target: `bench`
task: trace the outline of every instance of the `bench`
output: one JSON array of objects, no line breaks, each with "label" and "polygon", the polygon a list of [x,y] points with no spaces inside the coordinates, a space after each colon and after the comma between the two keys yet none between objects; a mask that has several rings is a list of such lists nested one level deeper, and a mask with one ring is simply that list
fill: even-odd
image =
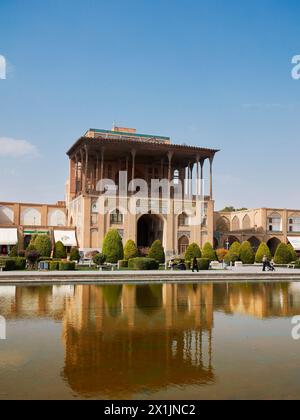
[{"label": "bench", "polygon": [[107,264],[100,265],[99,268],[100,271],[111,270],[109,271],[114,271],[118,268],[118,264],[111,264],[107,263]]}]

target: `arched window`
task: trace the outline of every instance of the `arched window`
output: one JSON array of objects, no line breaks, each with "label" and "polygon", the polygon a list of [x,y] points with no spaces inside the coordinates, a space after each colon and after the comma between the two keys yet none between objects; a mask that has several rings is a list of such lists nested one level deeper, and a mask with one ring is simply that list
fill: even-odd
[{"label": "arched window", "polygon": [[189,217],[185,214],[187,213],[181,213],[183,214],[179,215],[178,220],[178,226],[181,227],[189,226]]},{"label": "arched window", "polygon": [[8,207],[0,206],[0,224],[13,224],[14,222],[14,213],[12,209]]},{"label": "arched window", "polygon": [[187,236],[182,236],[178,241],[178,249],[179,255],[184,255],[189,245],[189,240]]},{"label": "arched window", "polygon": [[62,227],[66,225],[66,217],[65,213],[61,210],[53,210],[49,212],[48,217],[48,224],[49,226],[58,227]]},{"label": "arched window", "polygon": [[250,215],[246,215],[243,219],[243,230],[250,230],[251,228],[251,220],[249,216]]},{"label": "arched window", "polygon": [[269,232],[281,232],[282,230],[282,220],[280,215],[276,213],[272,213],[268,218],[268,228]]},{"label": "arched window", "polygon": [[225,217],[222,217],[218,219],[216,226],[216,230],[219,232],[229,232],[230,230],[230,224],[229,220]]},{"label": "arched window", "polygon": [[113,225],[122,225],[123,223],[124,218],[122,213],[117,209],[111,213],[110,216],[110,224]]},{"label": "arched window", "polygon": [[240,230],[240,222],[238,217],[236,216],[235,216],[232,221],[232,229],[233,231],[237,231]]},{"label": "arched window", "polygon": [[41,212],[36,209],[32,208],[28,208],[24,210],[23,210],[21,218],[21,224],[27,226],[41,226]]},{"label": "arched window", "polygon": [[289,218],[289,232],[295,232],[299,233],[300,231],[300,217],[298,216],[291,216],[293,217]]}]

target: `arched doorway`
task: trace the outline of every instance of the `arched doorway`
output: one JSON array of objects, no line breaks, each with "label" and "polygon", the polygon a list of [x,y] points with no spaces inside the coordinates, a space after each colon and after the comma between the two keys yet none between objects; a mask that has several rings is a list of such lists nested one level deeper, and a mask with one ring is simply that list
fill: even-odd
[{"label": "arched doorway", "polygon": [[248,240],[248,241],[251,245],[254,251],[256,252],[260,245],[261,241],[257,238],[253,236],[249,239]]},{"label": "arched doorway", "polygon": [[139,248],[150,248],[154,241],[159,240],[163,243],[163,239],[164,223],[163,221],[159,216],[155,215],[148,214],[143,216],[138,220],[137,231],[137,244]]},{"label": "arched doorway", "polygon": [[277,238],[273,237],[275,238],[270,239],[267,243],[268,246],[271,252],[272,256],[274,256],[278,247],[281,243],[281,241]]},{"label": "arched doorway", "polygon": [[238,242],[240,243],[240,240],[235,236],[229,236],[225,241],[225,247],[229,246],[230,247],[233,243]]},{"label": "arched doorway", "polygon": [[187,249],[189,245],[189,239],[188,237],[184,235],[178,241],[178,251],[179,255],[183,255],[185,254]]}]

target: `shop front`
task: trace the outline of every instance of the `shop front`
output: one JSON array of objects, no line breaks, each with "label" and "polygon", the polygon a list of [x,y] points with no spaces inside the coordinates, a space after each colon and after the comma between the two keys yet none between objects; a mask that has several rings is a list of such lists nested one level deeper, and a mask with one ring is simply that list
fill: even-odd
[{"label": "shop front", "polygon": [[0,255],[5,256],[9,255],[11,251],[11,250],[18,242],[18,233],[17,228],[1,228],[0,231]]}]

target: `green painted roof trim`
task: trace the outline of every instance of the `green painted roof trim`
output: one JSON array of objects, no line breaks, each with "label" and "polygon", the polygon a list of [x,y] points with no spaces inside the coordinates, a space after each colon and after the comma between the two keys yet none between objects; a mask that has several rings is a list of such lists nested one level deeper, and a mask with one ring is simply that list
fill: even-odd
[{"label": "green painted roof trim", "polygon": [[146,138],[151,139],[152,138],[164,140],[170,140],[170,137],[157,136],[153,135],[142,134],[121,132],[116,132],[108,130],[91,129],[88,131],[93,131],[97,133],[110,134],[117,136],[119,135],[123,136],[122,135],[129,137],[135,137]]}]

